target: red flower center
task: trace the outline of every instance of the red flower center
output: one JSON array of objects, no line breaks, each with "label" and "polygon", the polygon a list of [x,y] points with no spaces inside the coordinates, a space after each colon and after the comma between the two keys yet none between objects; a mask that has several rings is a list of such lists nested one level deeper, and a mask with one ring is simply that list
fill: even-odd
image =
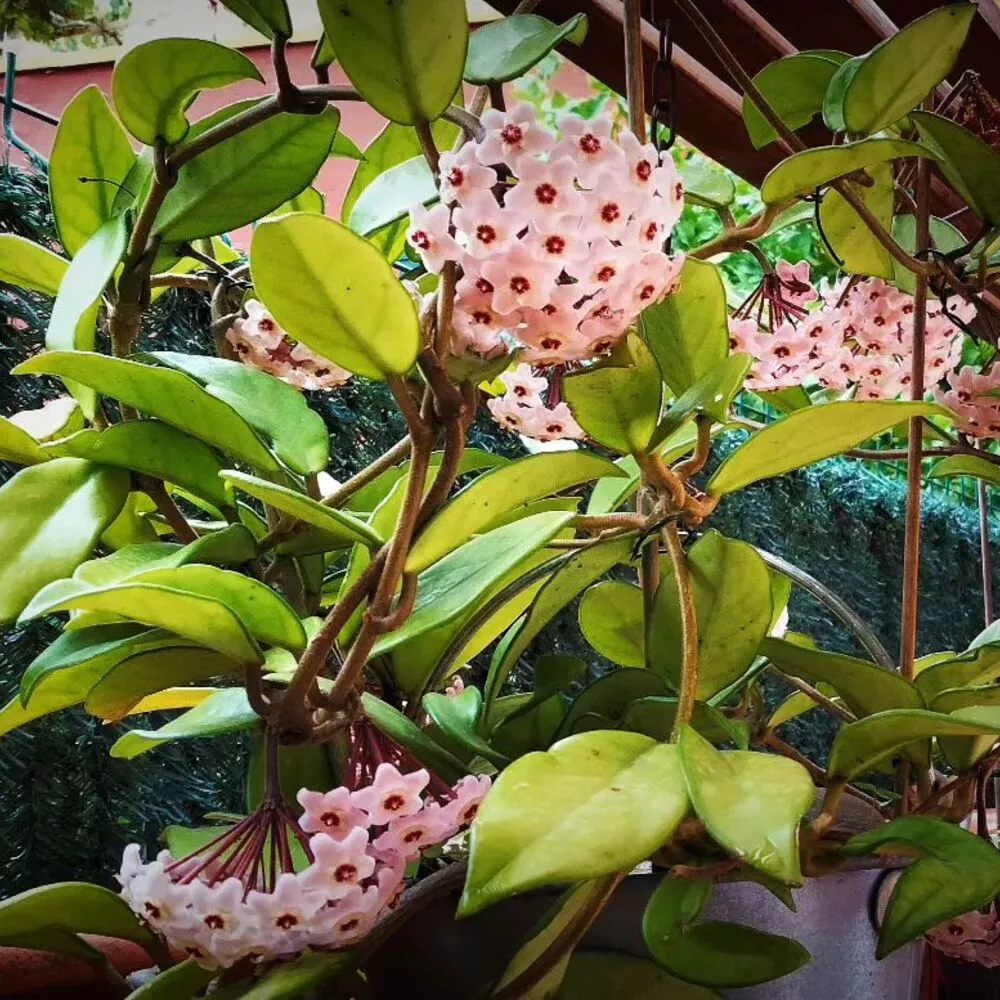
[{"label": "red flower center", "polygon": [[406,843],[410,844],[419,842],[423,836],[423,830],[417,828],[404,835],[403,840]]},{"label": "red flower center", "polygon": [[430,249],[431,241],[428,234],[422,230],[417,230],[412,234],[411,239],[412,244],[419,249],[424,250]]},{"label": "red flower center", "polygon": [[144,905],[144,909],[147,914],[154,919],[158,919],[161,915],[161,911],[159,907],[150,901],[146,901]]},{"label": "red flower center", "polygon": [[351,882],[355,880],[358,874],[358,870],[353,864],[347,863],[343,863],[336,868],[334,872],[334,879],[338,882]]},{"label": "red flower center", "polygon": [[561,433],[563,429],[563,425],[559,423],[551,423],[546,425],[546,432],[550,434],[556,434]]},{"label": "red flower center", "polygon": [[612,223],[618,220],[622,214],[619,205],[614,202],[607,202],[601,207],[600,214],[601,219],[607,223]]},{"label": "red flower center", "polygon": [[501,132],[501,137],[502,141],[510,145],[515,145],[520,143],[523,139],[523,131],[520,126],[512,123],[505,126]]},{"label": "red flower center", "polygon": [[473,322],[479,325],[488,326],[492,325],[492,316],[487,310],[475,310],[471,315]]},{"label": "red flower center", "polygon": [[492,293],[494,289],[492,284],[488,280],[483,277],[478,277],[475,282],[475,286],[478,291],[484,294],[488,294]]},{"label": "red flower center", "polygon": [[512,391],[515,396],[521,397],[525,397],[528,395],[528,391],[526,387],[519,385],[513,387]]},{"label": "red flower center", "polygon": [[204,923],[210,930],[219,930],[224,929],[225,925],[224,919],[219,914],[209,914],[204,917]]},{"label": "red flower center", "polygon": [[783,359],[789,357],[791,352],[789,348],[785,345],[781,345],[776,348],[774,352],[775,356]]},{"label": "red flower center", "polygon": [[354,930],[359,926],[359,922],[358,918],[350,918],[339,925],[340,932],[348,933]]},{"label": "red flower center", "polygon": [[579,143],[580,149],[586,154],[594,154],[600,151],[602,147],[601,140],[592,133],[588,132],[581,136]]},{"label": "red flower center", "polygon": [[611,281],[616,276],[616,269],[611,265],[606,264],[599,269],[596,276],[598,281],[604,283]]},{"label": "red flower center", "polygon": [[556,235],[549,235],[544,242],[544,247],[549,254],[558,255],[562,254],[566,248],[566,242],[563,237]]},{"label": "red flower center", "polygon": [[561,346],[561,340],[554,337],[544,337],[540,342],[541,347],[546,350],[558,350]]},{"label": "red flower center", "polygon": [[276,328],[275,322],[271,318],[263,317],[258,322],[258,327],[260,331],[267,333],[273,332]]},{"label": "red flower center", "polygon": [[476,238],[482,243],[487,245],[495,241],[497,236],[495,228],[491,225],[487,224],[479,224],[476,229]]},{"label": "red flower center", "polygon": [[646,284],[641,288],[639,295],[640,300],[645,301],[651,298],[655,293],[655,286],[652,284]]},{"label": "red flower center", "polygon": [[515,275],[510,279],[509,286],[514,293],[519,295],[525,293],[531,289],[531,282],[524,275]]},{"label": "red flower center", "polygon": [[342,824],[341,816],[336,812],[331,811],[322,814],[320,818],[323,825],[328,828],[337,828]]},{"label": "red flower center", "polygon": [[539,204],[546,205],[550,205],[554,203],[558,195],[558,191],[552,183],[544,182],[535,187],[535,197]]},{"label": "red flower center", "polygon": [[290,913],[286,913],[279,916],[275,921],[276,926],[282,930],[289,930],[298,925],[299,921],[296,915]]},{"label": "red flower center", "polygon": [[643,182],[648,181],[652,173],[652,167],[648,160],[643,159],[637,163],[635,169],[636,176]]},{"label": "red flower center", "polygon": [[397,793],[393,793],[386,797],[383,803],[383,809],[388,812],[395,812],[402,808],[405,804],[405,798]]},{"label": "red flower center", "polygon": [[650,222],[645,229],[644,234],[646,240],[652,242],[658,237],[658,225],[654,222]]},{"label": "red flower center", "polygon": [[683,186],[679,181],[674,188],[674,194],[675,200],[680,201],[683,197]]},{"label": "red flower center", "polygon": [[459,166],[453,166],[449,172],[448,177],[448,184],[456,189],[462,186],[465,180],[465,173]]}]

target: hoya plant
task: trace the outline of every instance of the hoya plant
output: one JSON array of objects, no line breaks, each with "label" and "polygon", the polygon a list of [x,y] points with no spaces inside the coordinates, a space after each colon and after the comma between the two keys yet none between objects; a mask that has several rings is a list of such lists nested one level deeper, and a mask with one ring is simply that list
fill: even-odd
[{"label": "hoya plant", "polygon": [[[225,4],[270,41],[277,90],[192,120],[196,95],[260,76],[247,56],[211,41],[157,38],[127,52],[115,67],[110,101],[94,86],[80,91],[62,116],[48,173],[59,246],[0,235],[0,279],[54,299],[45,350],[14,370],[53,389],[45,407],[0,421],[0,458],[25,466],[0,489],[0,618],[10,626],[47,618],[62,632],[24,671],[17,696],[0,711],[0,735],[72,705],[126,728],[111,753],[125,761],[172,741],[252,731],[246,812],[164,830],[159,855],[129,846],[117,877],[121,892],[77,882],[41,887],[0,903],[0,942],[105,962],[83,935],[111,935],[141,944],[153,967],[137,997],[382,995],[378,970],[442,899],[455,929],[517,896],[554,902],[476,989],[491,997],[664,995],[702,997],[795,974],[811,960],[801,943],[746,923],[704,919],[712,893],[748,881],[794,906],[790,888],[908,854],[879,923],[878,959],[949,923],[994,934],[1000,853],[961,824],[974,809],[986,835],[986,784],[1000,757],[1000,634],[991,626],[965,650],[915,658],[921,475],[999,478],[1000,400],[990,295],[1000,234],[1000,155],[962,114],[964,90],[941,93],[977,13],[971,2],[934,9],[868,53],[800,52],[748,76],[691,0],[677,1],[744,91],[746,130],[756,146],[780,142],[791,152],[763,180],[760,213],[735,223],[731,191],[680,177],[659,126],[646,126],[641,66],[627,53],[630,113],[540,119],[530,105],[505,106],[503,86],[588,30],[583,15],[558,25],[522,7],[470,34],[464,0],[318,0],[325,33],[314,55],[316,82],[291,79],[285,53],[293,29],[284,0],[228,0]],[[901,654],[894,658],[844,601],[793,565],[713,528],[715,510],[741,489],[890,435],[905,445],[909,484]],[[328,429],[302,390],[333,392],[349,377],[383,382],[408,427],[406,437],[344,483],[331,480]],[[146,310],[168,288],[192,289],[210,298],[214,356],[141,350]],[[662,878],[635,927],[645,958],[576,950],[629,874],[646,861]],[[807,267],[769,258],[757,242],[810,214],[841,275],[817,288]],[[855,634],[864,658],[826,651],[786,627],[791,586],[803,586]],[[781,725],[814,708],[840,721],[827,761],[809,761],[780,737]],[[717,210],[723,233],[684,254],[671,250],[671,233],[689,203]],[[465,446],[476,415],[490,417],[530,446],[524,457],[508,461]],[[339,221],[311,185],[331,154],[359,160]],[[338,129],[344,102],[365,102],[388,122],[362,154]],[[600,670],[545,646],[546,625],[573,614]],[[730,301],[718,262],[727,254],[752,254],[763,276],[747,299]],[[965,232],[933,214],[932,176],[967,208]],[[759,426],[733,415],[734,398],[754,391],[777,417]],[[821,115],[828,144],[807,148],[798,131]],[[159,729],[127,728],[130,715],[172,712]],[[248,259],[222,237],[252,223]],[[766,678],[796,690],[768,712]],[[349,83],[329,83],[334,59]],[[129,990],[108,968],[109,990]]]}]

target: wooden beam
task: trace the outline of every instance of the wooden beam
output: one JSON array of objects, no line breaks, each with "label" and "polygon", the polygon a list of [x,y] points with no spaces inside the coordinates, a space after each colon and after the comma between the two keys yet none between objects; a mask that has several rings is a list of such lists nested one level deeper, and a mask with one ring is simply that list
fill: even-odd
[{"label": "wooden beam", "polygon": [[792,54],[798,51],[795,45],[790,41],[744,0],[723,0],[724,5],[730,9],[749,27],[772,48],[777,56],[783,56]]}]

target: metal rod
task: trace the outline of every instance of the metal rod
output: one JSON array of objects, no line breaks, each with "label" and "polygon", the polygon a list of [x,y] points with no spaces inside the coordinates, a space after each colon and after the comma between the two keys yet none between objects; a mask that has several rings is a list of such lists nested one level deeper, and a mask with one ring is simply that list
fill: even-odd
[{"label": "metal rod", "polygon": [[783,558],[761,549],[757,547],[757,552],[768,566],[785,576],[810,594],[840,620],[855,636],[875,662],[886,669],[896,672],[897,668],[892,658],[875,634],[859,615],[835,593],[806,572]]}]

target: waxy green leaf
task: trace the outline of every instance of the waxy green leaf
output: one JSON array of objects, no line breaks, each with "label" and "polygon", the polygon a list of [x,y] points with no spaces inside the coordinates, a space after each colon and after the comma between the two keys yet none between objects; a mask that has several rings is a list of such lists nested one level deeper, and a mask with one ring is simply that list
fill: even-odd
[{"label": "waxy green leaf", "polygon": [[407,0],[406,4],[392,0],[319,0],[318,6],[327,38],[332,44],[338,60],[352,83],[374,109],[392,121],[407,125],[437,119],[451,103],[461,84],[469,36],[464,0]]},{"label": "waxy green leaf", "polygon": [[971,455],[953,455],[942,459],[934,464],[927,474],[928,478],[943,478],[953,476],[967,476],[983,480],[993,485],[1000,485],[1000,466],[986,459]]},{"label": "waxy green leaf", "polygon": [[[259,225],[254,234],[251,250],[252,277],[259,295],[280,325],[313,350],[357,374],[378,378],[404,374],[413,366],[420,346],[420,331],[415,305],[385,259],[368,243],[332,219],[307,214],[294,214]],[[326,266],[329,260],[338,260],[337,268]]]},{"label": "waxy green leaf", "polygon": [[915,683],[929,705],[944,690],[969,686],[990,684],[1000,678],[1000,642],[988,642],[977,645],[958,655],[952,654],[944,659],[927,667],[916,676]]},{"label": "waxy green leaf", "polygon": [[[739,678],[751,663],[770,626],[772,611],[770,573],[753,547],[744,542],[727,538],[711,530],[695,543],[686,554],[698,625],[698,643],[700,667],[697,698],[706,700]],[[672,567],[667,560],[662,569],[649,630],[647,653],[651,667],[678,688],[683,645],[680,603]]]},{"label": "waxy green leaf", "polygon": [[728,315],[725,290],[719,270],[714,265],[690,258],[685,261],[681,272],[679,288],[660,303],[643,311],[641,325],[650,347],[661,369],[664,380],[676,396],[680,396],[700,378],[725,359],[729,351]]},{"label": "waxy green leaf", "polygon": [[[612,670],[586,685],[574,699],[570,705],[556,735],[561,738],[594,728],[613,729],[623,726],[624,720],[631,706],[640,699],[666,696],[669,692],[662,678],[651,671],[643,669]],[[602,724],[596,727],[590,723],[598,718]]]},{"label": "waxy green leaf", "polygon": [[[931,711],[949,714],[956,713],[964,714],[967,709],[982,706],[1000,706],[1000,687],[993,684],[944,690],[928,705]],[[952,769],[958,772],[966,771],[991,750],[996,738],[992,735],[974,737],[939,737],[938,745]]]},{"label": "waxy green leaf", "polygon": [[580,602],[578,614],[581,631],[584,637],[597,652],[618,665],[628,667],[645,667],[645,651],[642,589],[635,585],[622,581],[603,581],[587,590]]},{"label": "waxy green leaf", "polygon": [[931,152],[921,145],[903,140],[876,138],[846,144],[809,149],[792,154],[768,173],[761,186],[761,197],[767,203],[777,204],[814,190],[838,178],[896,159],[919,156],[932,156]]},{"label": "waxy green leaf", "polygon": [[981,218],[995,226],[1000,224],[1000,156],[983,140],[958,124],[942,116],[922,111],[912,113],[912,120],[917,127],[922,141],[934,155],[941,170],[962,197]]},{"label": "waxy green leaf", "polygon": [[577,949],[571,957],[560,989],[555,995],[554,1000],[606,1000],[617,993],[632,1000],[719,1000],[719,993],[677,980],[652,962],[618,951],[589,951]]},{"label": "waxy green leaf", "polygon": [[98,354],[75,351],[58,351],[39,355],[24,362],[15,368],[13,374],[47,374],[82,383],[181,430],[260,469],[278,472],[278,464],[250,426],[227,404],[213,397],[194,380],[180,372]]},{"label": "waxy green leaf", "polygon": [[5,417],[0,419],[0,459],[24,465],[33,465],[47,460],[51,456],[45,452],[34,437],[11,420]]},{"label": "waxy green leaf", "polygon": [[336,952],[310,952],[296,959],[276,964],[263,975],[245,992],[241,993],[241,1000],[296,1000],[305,996],[316,995],[338,989],[338,981],[353,966],[354,958],[350,949]]},{"label": "waxy green leaf", "polygon": [[[896,270],[895,261],[858,213],[837,190],[830,189],[825,192],[820,208],[820,222],[834,251],[843,262],[844,269],[851,273],[892,279]],[[845,183],[886,231],[891,229],[894,205],[893,170],[887,162],[870,167],[867,172],[872,182],[868,187],[849,180]]]},{"label": "waxy green leaf", "polygon": [[823,99],[822,110],[824,123],[828,129],[834,132],[846,132],[843,107],[844,97],[853,77],[857,72],[865,56],[856,56],[848,59],[841,64],[831,79]]},{"label": "waxy green leaf", "polygon": [[263,217],[308,187],[329,155],[340,117],[336,109],[329,107],[317,115],[279,114],[219,143],[183,165],[157,216],[154,232],[170,243],[217,235],[241,227]]},{"label": "waxy green leaf", "polygon": [[50,250],[23,237],[3,232],[0,236],[0,281],[17,286],[27,291],[32,291],[51,296],[56,296],[69,266],[69,261]]},{"label": "waxy green leaf", "polygon": [[258,717],[249,704],[244,687],[217,690],[212,696],[156,730],[133,730],[120,737],[110,749],[111,756],[120,759],[132,759],[166,742],[213,736],[249,728],[257,723]]},{"label": "waxy green leaf", "polygon": [[1000,892],[1000,855],[992,844],[958,826],[928,816],[906,816],[853,837],[842,849],[849,856],[862,856],[883,851],[892,854],[917,852],[919,859],[901,871],[883,916],[875,958],[881,959],[938,924],[986,905]]},{"label": "waxy green leaf", "polygon": [[48,173],[50,198],[60,241],[69,256],[74,256],[115,213],[114,207],[120,184],[124,184],[137,159],[127,136],[98,86],[91,85],[78,92],[62,114],[53,144]]},{"label": "waxy green leaf", "polygon": [[588,23],[586,14],[577,14],[559,25],[535,14],[515,14],[484,25],[471,35],[465,64],[464,77],[469,83],[482,84],[509,82],[524,74],[564,40],[579,46],[587,35]]},{"label": "waxy green leaf", "polygon": [[204,968],[193,959],[188,959],[159,973],[130,994],[131,1000],[190,1000],[199,994],[211,981],[217,975],[217,971]]},{"label": "waxy green leaf", "polygon": [[563,395],[578,423],[599,443],[622,453],[643,453],[649,444],[659,418],[663,388],[661,373],[656,359],[641,338],[634,334],[629,334],[621,354],[583,371],[569,375],[563,381]]},{"label": "waxy green leaf", "polygon": [[439,198],[437,183],[425,158],[421,155],[410,159],[391,167],[382,173],[366,187],[351,209],[348,224],[352,230],[362,236],[368,237],[380,229],[406,217],[413,206],[419,204],[427,205]]},{"label": "waxy green leaf", "polygon": [[260,33],[270,39],[277,32],[286,38],[292,38],[292,24],[286,0],[221,0],[223,5]]},{"label": "waxy green leaf", "polygon": [[128,476],[119,470],[94,465],[80,459],[62,458],[24,469],[0,487],[0,544],[5,554],[0,570],[0,621],[9,622],[15,620],[39,589],[53,581],[69,575],[91,552],[104,530],[117,516],[125,502],[129,488]]},{"label": "waxy green leaf", "polygon": [[279,379],[239,362],[204,356],[164,351],[141,355],[142,360],[150,358],[158,364],[180,371],[199,382],[209,394],[227,403],[252,427],[271,443],[276,455],[292,470],[303,475],[310,475],[324,470],[329,462],[329,434],[321,416],[310,408],[301,393]]},{"label": "waxy green leaf", "polygon": [[629,869],[668,840],[689,807],[676,747],[630,733],[592,732],[565,739],[546,752],[529,754],[510,765],[499,777],[482,805],[471,829],[469,868],[459,913],[467,916],[515,893],[545,885],[572,883]]},{"label": "waxy green leaf", "polygon": [[[847,59],[847,55],[828,52],[804,51],[785,56],[769,64],[754,76],[754,83],[783,122],[794,131],[807,125],[822,108],[828,85],[841,64]],[[743,97],[742,115],[750,138],[755,148],[759,149],[776,140],[777,134],[747,95]]]},{"label": "waxy green leaf", "polygon": [[947,416],[949,412],[934,404],[886,401],[841,401],[797,410],[779,419],[754,435],[725,459],[708,483],[708,490],[717,495],[729,493],[759,480],[774,477],[841,453],[886,430],[915,416]]},{"label": "waxy green leaf", "polygon": [[786,883],[799,884],[802,880],[798,842],[799,823],[814,803],[816,792],[808,772],[799,763],[778,755],[745,751],[718,751],[689,725],[681,729],[678,745],[689,796],[699,817],[715,840],[730,852],[752,866]]},{"label": "waxy green leaf", "polygon": [[209,40],[192,38],[160,38],[141,44],[128,52],[117,62],[112,79],[112,94],[116,110],[125,126],[134,137],[151,147],[158,138],[170,145],[176,144],[186,137],[189,127],[185,112],[201,90],[220,88],[247,78],[263,82],[263,78],[252,60],[241,52]]},{"label": "waxy green leaf", "polygon": [[207,445],[170,425],[157,420],[142,420],[116,424],[102,431],[89,428],[57,441],[42,446],[42,456],[77,457],[97,464],[132,470],[178,485],[217,505],[228,506],[232,503],[219,476],[222,466],[215,454]]},{"label": "waxy green leaf", "polygon": [[726,208],[732,204],[736,196],[735,184],[730,173],[717,164],[700,157],[693,156],[678,165],[678,171],[682,184],[685,203],[718,209]]},{"label": "waxy green leaf", "polygon": [[[833,779],[848,781],[869,771],[913,742],[933,737],[1000,735],[1000,707],[965,708],[961,713],[947,715],[932,711],[910,710],[896,710],[877,713],[845,726],[838,731],[833,743],[828,764],[828,776]],[[923,764],[929,767],[929,758]]]},{"label": "waxy green leaf", "polygon": [[465,540],[487,528],[494,520],[534,501],[588,482],[598,477],[625,476],[608,460],[591,452],[577,451],[528,456],[485,473],[459,492],[427,525],[411,548],[406,565],[406,572],[419,572],[462,544]]},{"label": "waxy green leaf", "polygon": [[929,11],[882,42],[864,57],[853,73],[843,95],[842,113],[846,131],[853,134],[869,134],[892,124],[917,107],[953,69],[976,12],[974,4],[956,3]]},{"label": "waxy green leaf", "polygon": [[470,686],[455,696],[432,692],[425,695],[421,703],[433,722],[448,738],[468,752],[478,755],[501,768],[509,762],[503,754],[493,749],[477,732],[482,706],[482,694],[477,688]]}]

